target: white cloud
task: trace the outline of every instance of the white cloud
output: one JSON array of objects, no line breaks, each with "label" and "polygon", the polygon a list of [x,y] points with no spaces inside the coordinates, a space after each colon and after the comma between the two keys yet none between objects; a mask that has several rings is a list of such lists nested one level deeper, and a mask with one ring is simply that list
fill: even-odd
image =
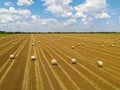
[{"label": "white cloud", "polygon": [[101,18],[99,19],[109,18],[110,17],[106,12],[102,12],[104,13],[98,14],[97,13],[95,18]]},{"label": "white cloud", "polygon": [[58,17],[74,18],[78,19],[76,18],[81,18],[82,23],[86,25],[91,24],[91,22],[94,22],[94,19],[101,19],[110,18],[109,14],[107,12],[107,8],[108,4],[107,4],[106,0],[87,0],[83,3],[73,7],[74,6],[70,6],[70,3],[72,3],[72,0],[41,0],[44,1],[44,6],[45,4],[47,8],[45,9],[48,11],[49,11]]},{"label": "white cloud", "polygon": [[35,2],[32,0],[18,0],[17,5],[22,6],[28,6],[33,4]]},{"label": "white cloud", "polygon": [[[112,20],[107,12],[107,5],[106,0],[87,0],[83,3],[79,5],[74,7],[69,5],[73,1],[71,0],[41,0],[44,1],[44,5],[46,6],[46,10],[52,13],[57,17],[55,18],[44,18],[44,19],[37,15],[33,15],[31,11],[28,9],[16,9],[13,7],[9,7],[9,9],[4,8],[0,8],[0,30],[17,31],[46,31],[50,32],[55,31],[91,31],[95,30],[97,31],[104,30],[102,31],[107,30],[109,31],[109,28],[112,30],[111,26],[112,28],[112,26],[116,27],[113,24],[115,22],[113,19],[113,23],[112,23],[108,20]],[[29,5],[33,4],[33,1],[34,0],[18,0],[20,6],[21,5]],[[120,17],[116,17],[117,19],[116,21],[120,21]],[[28,2],[32,1],[32,3],[28,3]],[[105,18],[109,18],[110,19],[105,19]],[[96,21],[99,20],[100,22]],[[109,27],[105,27],[108,26],[110,26]],[[118,25],[117,28],[119,27]],[[120,29],[115,29],[118,30]],[[21,1],[21,3],[19,2]],[[25,3],[26,1],[27,3]],[[104,26],[105,24],[106,26]]]},{"label": "white cloud", "polygon": [[92,24],[93,22],[93,18],[89,17],[83,17],[85,18],[81,18],[83,19],[81,20],[84,25],[87,26]]},{"label": "white cloud", "polygon": [[47,18],[49,19],[41,19],[40,21],[42,26],[43,25],[49,25],[53,26],[59,23],[58,22],[57,20],[52,18]]},{"label": "white cloud", "polygon": [[64,22],[64,26],[68,26],[75,25],[77,23],[76,19],[70,19]]},{"label": "white cloud", "polygon": [[85,3],[79,5],[74,7],[75,11],[76,11],[76,15],[74,15],[78,18],[81,17],[82,18],[86,18],[84,17],[88,18],[88,17],[100,19],[103,18],[109,18],[110,17],[107,12],[107,9],[106,11],[108,4],[107,6],[106,0],[86,0]]},{"label": "white cloud", "polygon": [[9,15],[5,14],[7,15],[3,14],[0,14],[0,23],[6,23],[11,22],[22,19],[22,17],[17,15],[13,15],[7,14]]},{"label": "white cloud", "polygon": [[83,18],[88,17],[84,14],[82,13],[84,12],[77,12],[75,15],[76,18],[80,17]]},{"label": "white cloud", "polygon": [[7,6],[13,6],[13,3],[9,1],[7,2],[5,2],[4,5]]},{"label": "white cloud", "polygon": [[[12,31],[24,31],[28,32],[26,31],[31,32],[31,31],[34,32],[54,32],[54,31],[58,32],[62,32],[69,31],[67,32],[75,31],[73,32],[80,31],[84,32],[91,31],[112,31],[114,27],[115,28],[117,29],[115,29],[116,31],[120,29],[120,28],[118,25],[117,27],[112,25],[112,27],[110,23],[108,24],[110,25],[106,25],[105,26],[106,22],[105,23],[104,26],[101,27],[101,26],[94,25],[94,22],[92,25],[92,22],[87,22],[87,21],[83,19],[83,23],[80,22],[82,21],[77,21],[74,19],[70,19],[63,21],[59,21],[55,19],[51,18],[46,19],[38,18],[39,19],[35,19],[23,20],[24,19],[17,20],[14,22],[9,22],[6,24],[4,23],[0,23],[0,28],[1,30]],[[10,17],[8,20],[12,20]]]},{"label": "white cloud", "polygon": [[107,21],[106,24],[109,25],[113,25],[115,23],[111,20],[109,21]]},{"label": "white cloud", "polygon": [[47,9],[45,10],[49,11],[58,17],[72,17],[73,13],[72,15],[73,8],[69,5],[72,1],[73,0],[41,0],[44,1],[44,5],[46,5]]},{"label": "white cloud", "polygon": [[33,31],[31,32],[36,31],[34,32],[39,31],[39,32],[41,31],[45,32],[43,31],[55,31],[55,28],[57,30],[61,30],[61,27],[59,26],[63,26],[55,19],[51,18],[45,19],[39,19],[41,18],[38,19],[34,20],[36,19],[32,20],[32,19],[28,21],[18,21],[6,24],[7,25],[3,24],[0,24],[4,26],[1,26],[2,30],[5,30],[12,31],[10,30],[14,31],[18,31],[16,30],[21,31],[26,31],[30,32]]},{"label": "white cloud", "polygon": [[93,12],[97,12],[98,10],[98,12],[105,9],[107,6],[106,0],[86,0],[85,3],[81,4],[77,6],[75,6],[75,10],[79,12],[89,12],[90,14],[90,10],[93,14]]},{"label": "white cloud", "polygon": [[31,11],[27,9],[22,9],[24,10],[20,9],[16,9],[13,7],[9,7],[9,9],[1,8],[0,9],[0,23],[7,23],[12,22],[18,20],[23,20],[29,18],[31,18]]},{"label": "white cloud", "polygon": [[31,18],[32,20],[36,20],[40,18],[38,15],[32,15]]}]

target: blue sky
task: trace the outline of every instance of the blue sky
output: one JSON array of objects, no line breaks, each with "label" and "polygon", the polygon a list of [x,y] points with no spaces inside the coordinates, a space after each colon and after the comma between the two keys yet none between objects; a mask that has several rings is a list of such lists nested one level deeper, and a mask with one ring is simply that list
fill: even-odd
[{"label": "blue sky", "polygon": [[109,32],[114,31],[120,31],[120,0],[0,0],[0,30],[11,31],[23,31],[28,32],[26,31],[45,32],[59,32],[57,31],[62,32],[64,31],[67,32],[77,31],[75,32],[84,32],[95,31],[93,32],[105,31]]}]

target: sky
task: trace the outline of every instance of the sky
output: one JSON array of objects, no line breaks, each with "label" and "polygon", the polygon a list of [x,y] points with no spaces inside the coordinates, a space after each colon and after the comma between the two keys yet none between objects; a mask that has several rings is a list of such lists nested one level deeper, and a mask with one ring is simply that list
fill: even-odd
[{"label": "sky", "polygon": [[120,0],[0,0],[0,30],[3,31],[10,31],[15,32],[13,31],[32,32],[120,32]]}]

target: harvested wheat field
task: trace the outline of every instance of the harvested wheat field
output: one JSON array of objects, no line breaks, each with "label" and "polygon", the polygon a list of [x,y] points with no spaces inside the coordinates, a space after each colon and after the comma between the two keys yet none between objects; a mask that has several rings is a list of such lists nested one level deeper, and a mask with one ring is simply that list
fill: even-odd
[{"label": "harvested wheat field", "polygon": [[15,35],[1,36],[0,39],[0,90],[120,90],[120,34],[13,34]]}]

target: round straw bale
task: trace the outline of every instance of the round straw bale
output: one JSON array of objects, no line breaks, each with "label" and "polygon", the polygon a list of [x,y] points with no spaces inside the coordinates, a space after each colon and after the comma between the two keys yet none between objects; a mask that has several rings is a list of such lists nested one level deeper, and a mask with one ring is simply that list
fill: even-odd
[{"label": "round straw bale", "polygon": [[34,43],[32,43],[32,46],[34,46]]},{"label": "round straw bale", "polygon": [[80,43],[77,43],[77,46],[80,46]]},{"label": "round straw bale", "polygon": [[104,44],[102,44],[101,47],[104,47]]},{"label": "round straw bale", "polygon": [[76,47],[72,46],[72,50],[73,49]]},{"label": "round straw bale", "polygon": [[81,44],[84,45],[86,43],[82,42]]},{"label": "round straw bale", "polygon": [[74,58],[72,58],[71,61],[72,64],[76,64],[76,59]]},{"label": "round straw bale", "polygon": [[52,59],[51,62],[52,65],[57,65],[57,63],[56,59]]},{"label": "round straw bale", "polygon": [[10,57],[10,59],[15,59],[15,55],[13,54],[11,54]]},{"label": "round straw bale", "polygon": [[98,68],[99,67],[103,67],[103,61],[97,61]]},{"label": "round straw bale", "polygon": [[12,46],[13,45],[16,43],[12,42]]},{"label": "round straw bale", "polygon": [[36,58],[33,54],[33,56],[31,56],[31,60],[36,60]]},{"label": "round straw bale", "polygon": [[116,45],[112,44],[111,46],[114,47]]}]

